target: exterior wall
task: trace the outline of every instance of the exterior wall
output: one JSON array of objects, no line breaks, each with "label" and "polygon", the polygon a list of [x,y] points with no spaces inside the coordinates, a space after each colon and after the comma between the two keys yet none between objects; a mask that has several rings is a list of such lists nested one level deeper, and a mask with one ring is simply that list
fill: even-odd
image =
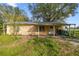
[{"label": "exterior wall", "polygon": [[[49,27],[45,26],[45,31],[41,32],[38,33],[38,26],[32,25],[19,25],[19,31],[15,33],[17,33],[17,35],[47,35],[48,33],[48,28]],[[12,25],[7,25],[7,32],[6,33],[10,35],[14,33],[13,30],[14,32],[13,27]]]},{"label": "exterior wall", "polygon": [[[51,26],[45,26],[45,31],[41,32],[38,32],[38,26],[32,25],[18,25],[19,27],[19,31],[15,33],[17,33],[17,35],[48,35],[50,28],[49,27]],[[13,30],[14,32],[13,27],[14,26],[8,25],[7,28],[7,34],[11,35],[12,33],[13,35]],[[52,33],[53,31],[55,36],[55,27],[53,25],[53,30]]]},{"label": "exterior wall", "polygon": [[[46,27],[44,32],[38,32],[38,26],[32,25],[27,25],[25,26],[19,26],[19,32],[16,34],[22,35],[47,35],[46,29]],[[38,34],[38,33],[39,33],[40,34]]]},{"label": "exterior wall", "polygon": [[33,33],[34,31],[34,26],[33,25],[29,25],[27,26],[19,26],[19,32],[16,34],[23,35],[30,35],[32,31]]},{"label": "exterior wall", "polygon": [[13,34],[13,26],[8,25],[7,28],[6,33],[10,35]]},{"label": "exterior wall", "polygon": [[[15,33],[18,35],[31,35],[31,33],[35,31],[35,26],[33,25],[18,25],[18,29],[19,27],[18,32]],[[8,25],[7,28],[7,34],[11,35],[12,33],[13,35],[13,30],[14,32],[13,27],[12,25]]]}]

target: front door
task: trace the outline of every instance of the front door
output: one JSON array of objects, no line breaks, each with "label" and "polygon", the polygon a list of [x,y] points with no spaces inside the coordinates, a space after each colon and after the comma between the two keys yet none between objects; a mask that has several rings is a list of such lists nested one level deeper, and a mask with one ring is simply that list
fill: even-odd
[{"label": "front door", "polygon": [[49,35],[53,35],[53,26],[49,26]]}]

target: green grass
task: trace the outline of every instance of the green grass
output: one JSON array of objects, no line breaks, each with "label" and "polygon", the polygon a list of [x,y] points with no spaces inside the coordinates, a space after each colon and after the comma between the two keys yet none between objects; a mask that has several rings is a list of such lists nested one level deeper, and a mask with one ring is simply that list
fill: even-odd
[{"label": "green grass", "polygon": [[39,38],[36,38],[29,40],[26,44],[21,47],[24,47],[21,52],[21,53],[22,54],[18,53],[19,55],[32,56],[73,56],[76,55],[74,56],[79,55],[79,49],[78,45],[77,47],[71,44],[67,41],[61,41],[60,39],[52,38],[41,38],[37,39]]},{"label": "green grass", "polygon": [[[16,36],[17,37],[11,36],[6,36],[8,35],[4,36],[0,36],[0,41],[2,44],[0,46],[0,56],[60,56],[64,55],[65,56],[70,56],[68,55],[72,56],[75,55],[79,55],[79,47],[77,46],[75,46],[71,44],[67,41],[62,41],[61,39],[57,39],[53,37],[52,39],[52,37],[42,38],[36,38],[38,37],[29,40],[23,43],[23,44],[18,45],[17,46],[14,42],[16,41],[19,42],[20,37]],[[13,43],[16,45],[13,47],[11,46]],[[6,47],[7,45],[11,45],[10,46],[11,47]],[[1,47],[4,45],[5,47]],[[17,39],[14,39],[15,38]]]},{"label": "green grass", "polygon": [[20,53],[24,51],[24,49],[23,45],[21,46],[9,47],[0,48],[0,56],[18,56],[20,54],[22,54]]},{"label": "green grass", "polygon": [[37,39],[39,38],[37,38],[33,38],[35,39],[32,39],[27,42],[25,42],[25,43],[14,47],[10,47],[9,49],[9,47],[5,47],[0,49],[0,55],[27,55],[32,56],[30,55],[35,56],[44,56],[49,55],[49,56],[53,55],[57,55],[59,50],[59,46],[57,45],[55,41],[54,41],[49,38],[50,39],[46,38],[48,39],[42,38]]},{"label": "green grass", "polygon": [[73,36],[73,30],[74,32],[74,37],[79,38],[79,29],[74,29],[76,30],[70,29],[71,36]]},{"label": "green grass", "polygon": [[17,36],[19,37],[15,36],[5,35],[1,35],[0,38],[0,45],[3,45],[10,44],[16,41],[21,37]]},{"label": "green grass", "polygon": [[[50,38],[35,38],[33,39],[28,41],[27,44],[28,45],[27,48],[29,48],[25,50],[29,53],[25,53],[24,55],[28,55],[41,56],[42,55],[43,56],[47,56],[45,55],[49,56],[54,55],[58,55],[59,53],[59,45],[56,43],[57,42]],[[29,52],[30,49],[30,54]]]}]

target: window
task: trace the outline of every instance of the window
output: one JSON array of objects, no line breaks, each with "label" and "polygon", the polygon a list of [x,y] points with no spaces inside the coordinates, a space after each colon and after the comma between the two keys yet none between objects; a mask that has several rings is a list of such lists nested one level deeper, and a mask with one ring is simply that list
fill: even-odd
[{"label": "window", "polygon": [[39,26],[39,31],[41,32],[45,31],[45,27],[43,26]]},{"label": "window", "polygon": [[52,33],[53,29],[53,26],[50,26],[49,28],[49,32],[50,30]]},{"label": "window", "polygon": [[52,27],[54,26],[50,26],[50,29],[54,28]]}]

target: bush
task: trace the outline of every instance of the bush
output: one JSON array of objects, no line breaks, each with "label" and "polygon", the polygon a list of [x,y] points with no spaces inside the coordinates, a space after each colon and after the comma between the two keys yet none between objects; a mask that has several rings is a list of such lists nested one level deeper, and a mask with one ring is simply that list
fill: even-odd
[{"label": "bush", "polygon": [[[76,47],[67,41],[63,41],[59,39],[53,38],[32,38],[34,39],[30,39],[26,44],[22,46],[23,51],[19,51],[21,52],[17,54],[21,55],[24,55],[27,56],[25,55],[30,56],[68,56],[79,55],[79,48],[77,47]],[[76,51],[77,51],[77,52],[76,53]],[[21,53],[22,54],[20,54],[20,53]]]},{"label": "bush", "polygon": [[[62,40],[60,39],[56,39],[55,37],[51,38],[53,37],[41,38],[36,38],[38,37],[31,39],[30,39],[27,41],[21,44],[17,45],[15,43],[13,42],[17,40],[17,42],[19,42],[18,39],[18,37],[12,36],[5,35],[7,36],[0,36],[0,40],[2,41],[0,41],[2,44],[0,47],[0,55],[7,56],[19,56],[17,55],[25,56],[23,55],[28,56],[68,56],[77,55],[75,56],[79,55],[79,46],[75,46],[70,43],[67,41]],[[15,44],[14,48],[13,46],[11,46],[13,43]],[[7,46],[9,45],[11,45],[9,46],[11,47],[6,47]],[[2,47],[4,44],[5,47]]]},{"label": "bush", "polygon": [[55,56],[59,54],[59,46],[58,45],[53,39],[49,38],[36,38],[29,40],[27,43],[27,50],[26,48],[27,52],[26,55],[30,55],[39,56],[45,56],[43,55],[47,56],[51,56],[51,55]]}]

